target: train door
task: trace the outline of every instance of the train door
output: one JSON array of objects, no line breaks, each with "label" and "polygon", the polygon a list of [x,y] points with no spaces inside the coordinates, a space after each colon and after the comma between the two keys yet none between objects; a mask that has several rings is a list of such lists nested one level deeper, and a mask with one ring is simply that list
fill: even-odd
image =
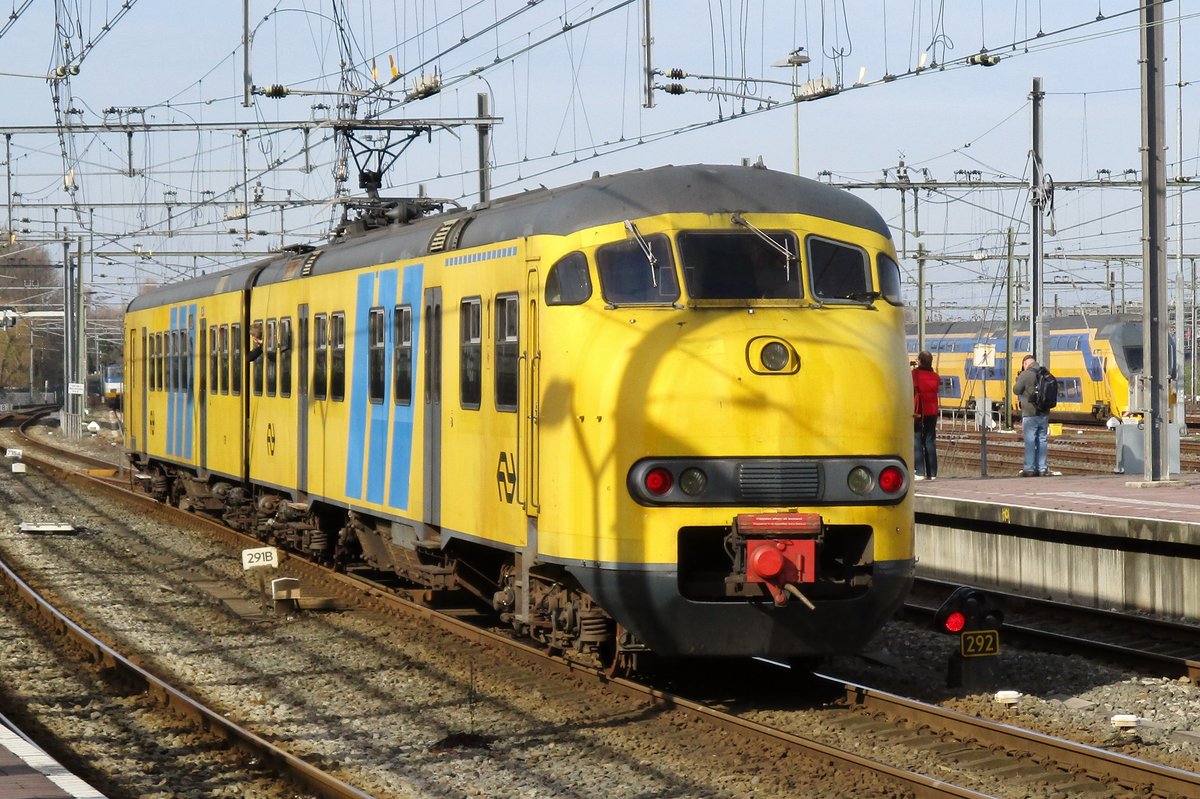
[{"label": "train door", "polygon": [[308,411],[309,387],[308,381],[309,365],[309,304],[301,304],[298,309],[298,372],[296,384],[297,408],[297,490],[303,494],[307,493],[308,447]]},{"label": "train door", "polygon": [[207,319],[200,319],[199,348],[197,367],[198,378],[196,392],[199,410],[199,467],[202,474],[207,468],[207,413],[209,401],[208,380],[215,379],[215,375],[209,375],[208,338],[208,330]]},{"label": "train door", "polygon": [[424,367],[425,405],[423,454],[424,459],[423,520],[430,525],[440,527],[441,474],[441,390],[442,368],[442,292],[440,286],[426,289],[424,299]]},{"label": "train door", "polygon": [[537,515],[539,507],[538,473],[539,469],[539,438],[540,354],[538,318],[539,278],[536,269],[530,269],[527,276],[527,305],[525,317],[525,336],[526,344],[524,361],[526,374],[524,379],[525,395],[521,401],[523,406],[520,423],[525,428],[519,437],[525,442],[524,450],[521,454],[522,472],[519,482],[526,487],[525,496],[526,514],[532,517]]}]

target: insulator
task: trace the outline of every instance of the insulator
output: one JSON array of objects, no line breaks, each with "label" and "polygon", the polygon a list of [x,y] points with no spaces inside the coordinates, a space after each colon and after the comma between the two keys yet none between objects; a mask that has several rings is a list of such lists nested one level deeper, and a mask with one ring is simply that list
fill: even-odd
[{"label": "insulator", "polygon": [[263,96],[275,99],[285,98],[289,93],[287,87],[281,84],[271,84],[263,89]]},{"label": "insulator", "polygon": [[666,93],[674,95],[682,95],[686,91],[683,85],[678,83],[671,83],[663,87]]},{"label": "insulator", "polygon": [[666,71],[665,76],[668,78],[679,80],[688,77],[688,74],[683,70],[679,68],[673,68]]}]

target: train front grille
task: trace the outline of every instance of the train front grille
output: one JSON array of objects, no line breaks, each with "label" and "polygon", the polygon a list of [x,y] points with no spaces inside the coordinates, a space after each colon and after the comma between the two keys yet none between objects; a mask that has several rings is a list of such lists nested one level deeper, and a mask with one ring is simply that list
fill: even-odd
[{"label": "train front grille", "polygon": [[821,470],[817,463],[806,463],[787,460],[757,460],[737,464],[737,483],[740,496],[751,504],[789,504],[819,500],[821,493]]}]

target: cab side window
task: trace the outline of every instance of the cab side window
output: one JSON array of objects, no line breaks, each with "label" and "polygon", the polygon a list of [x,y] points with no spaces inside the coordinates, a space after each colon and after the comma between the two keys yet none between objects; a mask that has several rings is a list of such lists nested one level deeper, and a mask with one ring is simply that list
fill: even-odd
[{"label": "cab side window", "polygon": [[369,309],[368,324],[368,388],[369,402],[373,404],[382,404],[384,400],[385,390],[386,327],[385,310],[381,306]]},{"label": "cab side window", "polygon": [[394,404],[399,405],[412,405],[412,311],[410,306],[395,306],[393,319],[394,329]]},{"label": "cab side window", "polygon": [[460,405],[465,409],[476,409],[480,408],[481,388],[482,345],[481,338],[481,299],[477,297],[464,299],[460,304]]},{"label": "cab side window", "polygon": [[517,411],[519,378],[518,373],[519,315],[519,297],[514,294],[498,296],[496,300],[495,329],[495,401],[497,410],[502,411],[513,412]]},{"label": "cab side window", "polygon": [[545,301],[548,306],[565,305],[578,305],[587,301],[592,296],[592,288],[586,256],[580,252],[573,252],[562,258],[551,267],[545,283]]},{"label": "cab side window", "polygon": [[330,399],[334,401],[343,401],[345,397],[345,365],[346,359],[345,312],[335,312],[331,318],[331,372]]},{"label": "cab side window", "polygon": [[325,313],[315,314],[314,321],[314,353],[312,387],[312,395],[315,400],[323,400],[327,399],[328,376],[327,372],[328,354],[328,318]]}]

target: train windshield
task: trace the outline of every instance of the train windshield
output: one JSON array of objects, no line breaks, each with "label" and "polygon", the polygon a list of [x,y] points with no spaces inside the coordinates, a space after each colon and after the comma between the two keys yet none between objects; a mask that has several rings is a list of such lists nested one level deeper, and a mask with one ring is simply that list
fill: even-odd
[{"label": "train windshield", "polygon": [[671,304],[680,297],[669,241],[665,235],[655,234],[643,237],[637,233],[632,239],[602,246],[596,252],[597,267],[604,299],[611,304]]},{"label": "train windshield", "polygon": [[[789,233],[768,233],[769,242],[753,233],[680,232],[677,238],[685,283],[690,298],[699,300],[802,299],[803,289],[798,261],[794,256],[798,251],[795,236]],[[784,251],[794,254],[792,258],[785,256]]]}]

